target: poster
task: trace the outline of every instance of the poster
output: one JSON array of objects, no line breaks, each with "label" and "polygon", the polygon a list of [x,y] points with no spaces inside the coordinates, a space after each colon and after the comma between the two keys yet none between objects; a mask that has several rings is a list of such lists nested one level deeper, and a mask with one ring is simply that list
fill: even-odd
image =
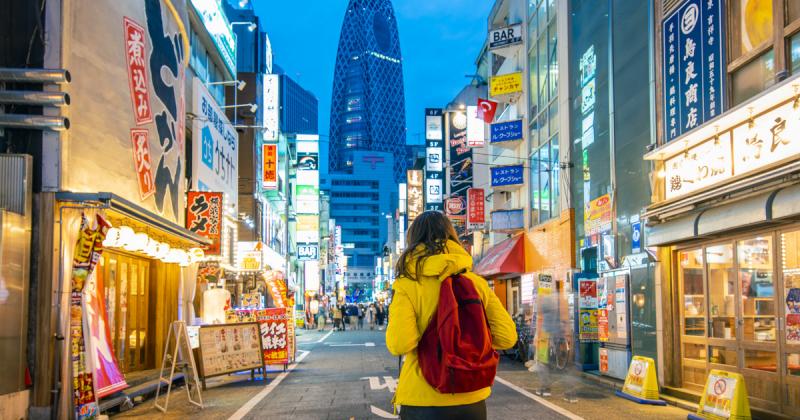
[{"label": "poster", "polygon": [[599,371],[602,373],[608,373],[608,349],[606,348],[600,348],[598,349],[599,355]]},{"label": "poster", "polygon": [[789,344],[800,344],[800,288],[791,288],[786,291],[786,342]]},{"label": "poster", "polygon": [[590,341],[596,341],[598,338],[598,330],[597,309],[580,309],[579,326],[579,338],[581,342]]},{"label": "poster", "polygon": [[597,322],[598,340],[602,342],[609,342],[609,326],[608,311],[605,309],[597,309]]},{"label": "poster", "polygon": [[608,231],[612,229],[612,202],[609,194],[606,194],[596,199],[592,200],[585,205],[584,216],[584,235],[588,236]]},{"label": "poster", "polygon": [[205,249],[205,255],[220,255],[221,251],[221,238],[223,206],[223,194],[219,192],[195,191],[189,191],[187,194],[187,205],[186,228],[194,233],[212,240],[212,244]]},{"label": "poster", "polygon": [[263,361],[265,365],[287,364],[289,360],[288,346],[289,320],[290,308],[269,308],[256,311],[256,318],[259,324],[262,343]]},{"label": "poster", "polygon": [[95,383],[92,368],[92,361],[87,353],[87,343],[90,339],[90,334],[85,326],[85,312],[82,303],[87,280],[91,276],[103,250],[102,243],[110,225],[99,213],[93,223],[86,216],[82,214],[78,239],[74,249],[71,282],[69,332],[71,365],[72,369],[72,384],[74,415],[79,420],[83,419],[96,418],[99,414],[99,409],[95,392]]},{"label": "poster", "polygon": [[247,323],[243,324],[229,324],[202,326],[199,331],[199,338],[202,372],[204,378],[227,373],[260,368],[264,367],[261,359],[259,325],[255,323]]},{"label": "poster", "polygon": [[598,307],[597,286],[598,281],[595,279],[579,280],[579,308],[584,309],[595,309]]}]

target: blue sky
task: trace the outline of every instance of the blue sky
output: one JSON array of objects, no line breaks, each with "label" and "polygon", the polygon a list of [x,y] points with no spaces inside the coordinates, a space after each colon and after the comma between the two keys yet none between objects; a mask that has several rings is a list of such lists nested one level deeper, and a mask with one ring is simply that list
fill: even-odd
[{"label": "blue sky", "polygon": [[[486,20],[493,2],[489,0],[393,0],[399,28],[403,58],[408,143],[420,142],[424,124],[424,107],[444,107],[469,80],[465,75],[474,73],[474,62],[486,37]],[[327,136],[329,129],[330,100],[334,65],[343,15],[349,0],[254,0],[255,8],[271,39],[275,62],[307,89],[313,92],[319,99],[319,124],[320,134]],[[328,149],[323,143],[321,149]]]}]

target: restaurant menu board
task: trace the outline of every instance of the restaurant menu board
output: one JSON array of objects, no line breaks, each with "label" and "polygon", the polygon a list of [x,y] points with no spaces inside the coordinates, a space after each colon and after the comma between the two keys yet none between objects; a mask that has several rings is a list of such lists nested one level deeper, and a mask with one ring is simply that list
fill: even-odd
[{"label": "restaurant menu board", "polygon": [[261,337],[258,323],[243,323],[241,324],[226,324],[202,326],[199,331],[200,357],[201,374],[205,378],[233,372],[262,368],[263,364],[261,356]]},{"label": "restaurant menu board", "polygon": [[260,330],[262,343],[263,363],[266,365],[287,364],[289,361],[289,322],[291,309],[283,308],[269,308],[256,311],[256,317]]}]

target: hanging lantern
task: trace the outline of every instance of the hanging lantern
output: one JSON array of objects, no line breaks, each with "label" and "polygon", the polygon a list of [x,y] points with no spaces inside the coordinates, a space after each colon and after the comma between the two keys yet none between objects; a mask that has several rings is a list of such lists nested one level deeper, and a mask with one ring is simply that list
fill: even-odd
[{"label": "hanging lantern", "polygon": [[143,249],[143,253],[152,258],[156,257],[158,249],[158,246],[159,242],[149,237],[147,243]]},{"label": "hanging lantern", "polygon": [[155,253],[154,258],[161,260],[165,259],[167,256],[170,250],[170,246],[167,244],[163,242],[158,242],[156,245],[156,249]]},{"label": "hanging lantern", "polygon": [[108,230],[106,237],[103,242],[103,246],[107,248],[111,248],[118,247],[121,239],[121,234],[120,229],[116,228],[117,227],[113,227]]},{"label": "hanging lantern", "polygon": [[124,249],[132,252],[141,251],[145,249],[147,242],[149,238],[147,234],[141,232],[139,233],[135,233],[133,239],[124,245]]},{"label": "hanging lantern", "polygon": [[190,260],[193,262],[197,262],[203,260],[205,257],[204,250],[201,248],[192,248],[190,249],[189,250]]},{"label": "hanging lantern", "polygon": [[127,226],[123,226],[119,228],[119,240],[116,246],[119,247],[127,247],[134,239],[136,235],[132,228]]}]

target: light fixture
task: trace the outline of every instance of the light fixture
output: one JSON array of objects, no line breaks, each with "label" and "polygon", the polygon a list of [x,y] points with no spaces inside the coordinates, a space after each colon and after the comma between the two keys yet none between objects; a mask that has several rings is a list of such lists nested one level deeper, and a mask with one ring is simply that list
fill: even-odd
[{"label": "light fixture", "polygon": [[189,254],[191,259],[196,262],[201,260],[205,258],[204,250],[201,248],[195,247],[197,248],[193,248],[189,249]]},{"label": "light fixture", "polygon": [[242,80],[238,80],[236,84],[237,88],[239,91],[243,91],[246,85],[246,81]]},{"label": "light fixture", "polygon": [[258,105],[253,103],[250,103],[246,104],[240,104],[224,106],[220,107],[223,109],[237,108],[244,107],[249,107],[249,109],[251,113],[255,113],[258,109]]}]

